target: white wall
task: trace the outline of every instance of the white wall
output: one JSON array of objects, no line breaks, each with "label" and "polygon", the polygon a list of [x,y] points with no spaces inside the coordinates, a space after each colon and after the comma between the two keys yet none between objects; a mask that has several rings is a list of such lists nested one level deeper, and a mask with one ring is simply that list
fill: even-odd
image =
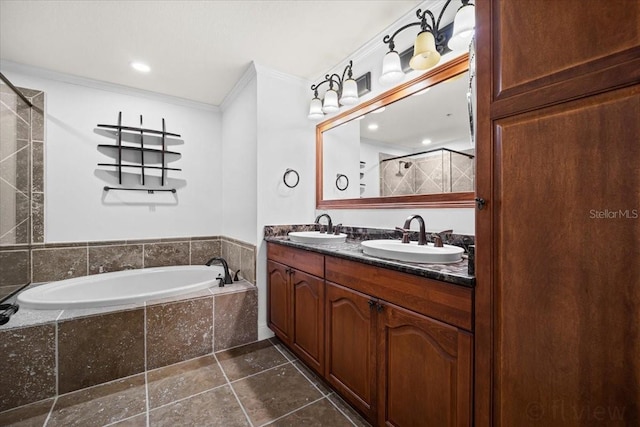
[{"label": "white wall", "polygon": [[[2,62],[3,73],[17,86],[40,90],[46,92],[45,199],[45,242],[62,242],[215,235],[221,234],[221,213],[222,186],[219,171],[221,164],[221,115],[217,107],[83,79],[10,63]],[[184,143],[170,148],[181,153],[181,158],[169,165],[183,170],[179,172],[169,171],[170,184],[178,189],[175,196],[170,193],[147,194],[143,192],[103,191],[104,185],[117,186],[117,178],[107,171],[116,169],[96,166],[100,162],[112,162],[113,158],[98,150],[97,144],[115,144],[115,139],[96,133],[98,123],[116,124],[118,111],[122,111],[124,124],[139,126],[139,115],[143,115],[145,128],[161,129],[161,119],[165,118],[168,131],[181,134]]]},{"label": "white wall", "polygon": [[[359,179],[360,167],[360,121],[351,121],[342,125],[324,132],[323,137],[323,181],[324,185],[323,192],[323,199],[328,200],[332,200],[348,198],[356,198],[360,197]],[[339,190],[336,184],[338,174],[346,175],[348,178],[348,187],[344,190]],[[344,185],[345,181],[339,184]]]},{"label": "white wall", "polygon": [[257,134],[257,81],[255,68],[252,63],[243,76],[224,101],[221,107],[223,112],[222,123],[222,136],[223,146],[221,167],[213,172],[222,184],[223,192],[222,202],[223,216],[223,235],[230,237],[252,244],[257,244],[257,235],[256,231],[257,221]]},{"label": "white wall", "polygon": [[[260,339],[273,335],[266,324],[266,246],[263,240],[263,230],[265,225],[300,223],[313,222],[315,206],[315,144],[309,142],[314,140],[315,124],[308,121],[306,117],[308,82],[256,65],[258,75],[257,120],[258,125],[257,164],[257,221],[256,225],[257,247],[257,259],[256,274],[258,290],[258,330]],[[299,172],[300,180],[296,188],[289,188],[283,184],[283,174],[289,167]]]}]

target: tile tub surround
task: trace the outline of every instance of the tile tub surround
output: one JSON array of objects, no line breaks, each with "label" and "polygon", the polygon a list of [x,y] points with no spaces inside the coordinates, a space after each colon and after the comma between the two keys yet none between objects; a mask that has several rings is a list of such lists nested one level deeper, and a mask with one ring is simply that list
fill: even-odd
[{"label": "tile tub surround", "polygon": [[275,339],[256,342],[192,359],[100,385],[61,395],[56,399],[48,399],[0,413],[0,425],[60,426],[65,425],[104,426],[150,426],[155,427],[183,425],[204,426],[295,426],[302,425],[335,427],[370,426],[353,409],[309,371]]},{"label": "tile tub surround", "polygon": [[[468,264],[466,259],[454,264],[426,264],[410,263],[387,260],[370,256],[364,255],[360,244],[363,240],[384,239],[400,239],[400,232],[393,230],[350,227],[345,227],[344,231],[348,236],[346,242],[327,244],[309,244],[293,242],[286,237],[289,231],[302,231],[311,225],[292,226],[265,226],[265,241],[274,243],[356,261],[371,265],[390,269],[423,277],[469,287],[475,286],[475,277],[468,275]],[[457,235],[444,235],[443,241],[447,244],[455,244],[466,248],[473,243],[473,236]]]},{"label": "tile tub surround", "polygon": [[255,284],[256,247],[252,245],[222,236],[207,236],[163,239],[129,240],[93,242],[74,242],[70,243],[0,246],[0,298],[10,293],[19,286],[29,282],[38,283],[107,272],[158,266],[187,265],[204,265],[211,257],[220,256],[225,258],[233,272],[240,270],[239,277]]},{"label": "tile tub surround", "polygon": [[19,310],[8,323],[0,327],[0,364],[3,368],[3,374],[0,378],[0,412],[34,402],[143,373],[147,369],[154,369],[202,356],[234,346],[257,341],[257,287],[243,280],[221,288],[217,286],[187,295],[135,305],[76,310]]}]

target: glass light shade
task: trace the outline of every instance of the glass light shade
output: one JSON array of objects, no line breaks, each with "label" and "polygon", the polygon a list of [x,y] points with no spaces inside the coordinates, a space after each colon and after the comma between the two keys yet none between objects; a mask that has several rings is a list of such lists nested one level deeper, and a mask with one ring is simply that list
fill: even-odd
[{"label": "glass light shade", "polygon": [[452,51],[461,50],[467,50],[468,48],[474,33],[475,23],[475,6],[472,4],[468,4],[461,7],[457,12],[454,21],[452,36],[448,42],[448,46]]},{"label": "glass light shade", "polygon": [[325,94],[324,98],[324,102],[321,110],[325,113],[334,113],[339,110],[338,97],[337,92],[333,89],[329,89]]},{"label": "glass light shade", "polygon": [[391,84],[400,82],[404,78],[405,74],[402,70],[400,56],[396,51],[389,51],[383,59],[382,72],[380,77],[379,82],[383,84]]},{"label": "glass light shade", "polygon": [[358,93],[357,82],[352,79],[348,79],[343,82],[342,95],[339,102],[343,105],[355,105],[358,101]]},{"label": "glass light shade", "polygon": [[410,61],[410,66],[415,70],[426,70],[436,65],[439,61],[441,56],[436,49],[434,35],[428,31],[424,31],[419,33],[414,44],[414,55]]},{"label": "glass light shade", "polygon": [[316,97],[311,100],[308,118],[312,120],[316,120],[320,119],[324,117],[324,114],[322,110],[322,101],[318,98]]}]

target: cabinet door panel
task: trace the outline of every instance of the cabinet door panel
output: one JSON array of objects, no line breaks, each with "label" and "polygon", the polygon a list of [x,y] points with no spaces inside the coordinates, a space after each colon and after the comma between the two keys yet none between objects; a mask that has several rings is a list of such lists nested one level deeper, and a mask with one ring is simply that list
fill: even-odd
[{"label": "cabinet door panel", "polygon": [[432,319],[387,303],[378,318],[379,326],[379,334],[378,338],[380,359],[379,395],[379,424],[391,426],[466,426],[470,424],[471,380],[471,337],[458,329]]},{"label": "cabinet door panel", "polygon": [[[640,85],[618,90],[495,122],[497,158],[503,166],[496,178],[500,208],[496,215],[496,260],[495,311],[501,315],[494,329],[494,407],[495,425],[506,426],[514,425],[581,426],[602,408],[607,425],[639,425],[640,328],[640,229],[638,222],[640,199]],[[532,407],[539,412],[522,420],[522,414]],[[564,418],[560,415],[563,410],[572,414]],[[526,159],[527,167],[523,169],[521,159]]]},{"label": "cabinet door panel", "polygon": [[343,396],[364,413],[373,419],[375,408],[375,325],[373,319],[373,311],[369,304],[371,298],[366,295],[332,283],[327,282],[326,287],[326,379],[337,389],[342,392]]},{"label": "cabinet door panel", "polygon": [[292,280],[294,310],[292,343],[298,355],[321,374],[323,372],[324,346],[324,280],[293,269]]},{"label": "cabinet door panel", "polygon": [[292,327],[291,302],[288,267],[272,261],[267,261],[268,281],[267,303],[268,311],[268,325],[280,339],[290,344],[291,339],[290,332]]},{"label": "cabinet door panel", "polygon": [[526,91],[530,91],[590,72],[597,69],[609,67],[616,54],[631,51],[629,58],[639,54],[637,48],[640,44],[640,2],[625,0],[592,1],[576,0],[550,1],[531,0],[503,1],[493,0],[494,32],[495,89],[502,97]]}]

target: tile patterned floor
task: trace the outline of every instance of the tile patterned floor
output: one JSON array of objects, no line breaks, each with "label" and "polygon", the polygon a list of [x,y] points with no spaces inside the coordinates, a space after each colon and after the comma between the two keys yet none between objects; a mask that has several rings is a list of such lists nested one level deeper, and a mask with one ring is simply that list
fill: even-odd
[{"label": "tile patterned floor", "polygon": [[0,426],[115,426],[119,427],[206,426],[278,426],[301,426],[360,427],[369,426],[360,416],[325,385],[276,339],[258,342],[179,363],[24,406],[0,414]]}]

